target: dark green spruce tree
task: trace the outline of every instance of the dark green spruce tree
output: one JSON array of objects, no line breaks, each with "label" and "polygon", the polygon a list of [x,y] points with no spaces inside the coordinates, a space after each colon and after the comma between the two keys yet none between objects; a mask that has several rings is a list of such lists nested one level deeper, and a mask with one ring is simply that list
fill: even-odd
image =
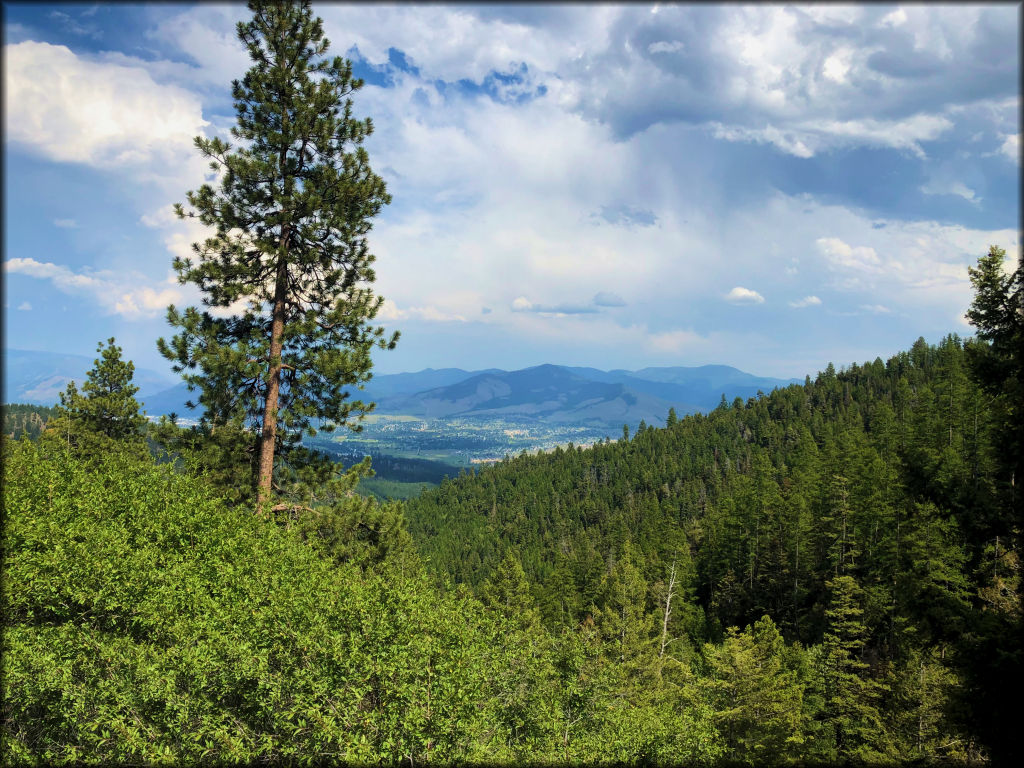
[{"label": "dark green spruce tree", "polygon": [[1007,484],[1006,499],[1011,510],[1010,525],[1018,527],[1022,525],[1020,494],[1015,489],[1024,479],[1024,291],[1024,254],[1020,258],[1016,270],[1010,274],[1004,273],[1005,250],[992,245],[989,253],[979,259],[977,268],[967,268],[976,294],[966,317],[977,330],[977,338],[983,342],[968,345],[968,358],[972,372],[984,390],[995,398],[1000,449],[998,457],[1004,473],[1003,481]]},{"label": "dark green spruce tree", "polygon": [[[977,330],[977,338],[966,346],[970,373],[991,400],[995,431],[994,456],[998,471],[997,496],[993,503],[984,505],[986,549],[992,551],[992,564],[982,570],[992,574],[991,584],[983,591],[998,593],[999,570],[1017,571],[1024,520],[1024,499],[1019,488],[1024,479],[1024,290],[1024,254],[1019,256],[1016,268],[1011,274],[1004,270],[1005,250],[993,245],[976,267],[967,269],[976,294],[966,317]],[[1001,610],[985,599],[970,621],[966,693],[972,724],[990,750],[994,763],[1018,764],[1024,757],[1018,730],[1019,692],[1024,681],[1024,620],[1018,607],[1024,597],[1024,581],[1017,579],[1015,598],[1005,595],[1001,601],[1009,610]]]},{"label": "dark green spruce tree", "polygon": [[275,457],[289,456],[302,434],[357,421],[373,406],[351,397],[351,389],[370,378],[372,348],[392,348],[398,338],[371,324],[383,301],[370,287],[375,277],[366,238],[373,218],[390,199],[383,180],[372,171],[362,142],[372,131],[371,119],[354,119],[351,95],[363,86],[346,59],[326,57],[328,42],[308,3],[252,1],[252,20],[238,25],[238,35],[254,63],[242,80],[232,83],[238,124],[230,131],[237,144],[197,136],[194,144],[220,176],[217,187],[206,184],[186,195],[190,208],[176,206],[179,217],[196,217],[215,233],[193,246],[194,256],[173,262],[180,282],[199,286],[205,309],[169,307],[168,321],[180,331],[169,341],[159,340],[158,346],[191,388],[202,390],[198,401],[204,409],[199,430],[239,425],[253,437],[259,509],[267,511],[274,492]]}]

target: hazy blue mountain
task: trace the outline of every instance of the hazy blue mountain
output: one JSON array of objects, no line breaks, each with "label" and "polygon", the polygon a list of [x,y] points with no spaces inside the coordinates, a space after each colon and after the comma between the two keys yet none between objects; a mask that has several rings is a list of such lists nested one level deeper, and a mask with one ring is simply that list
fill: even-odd
[{"label": "hazy blue mountain", "polygon": [[[96,356],[75,355],[11,349],[4,351],[3,363],[4,375],[4,402],[52,405],[59,403],[59,394],[65,390],[72,379],[80,386],[85,380],[87,371],[93,368]],[[135,367],[134,382],[140,389],[140,393],[159,391],[167,388],[175,381],[168,376],[151,370]]]},{"label": "hazy blue mountain", "polygon": [[788,380],[755,376],[728,366],[716,365],[707,365],[696,367],[651,367],[633,371],[618,369],[606,372],[590,368],[568,368],[568,370],[599,380],[626,384],[630,389],[657,397],[673,403],[681,416],[680,403],[694,406],[693,410],[710,410],[718,405],[724,393],[729,402],[737,396],[745,399],[755,396],[759,390],[767,393],[775,388],[802,382],[796,378]]},{"label": "hazy blue mountain", "polygon": [[189,409],[185,404],[189,399],[197,402],[201,392],[197,390],[193,392],[189,391],[186,384],[182,382],[170,387],[156,392],[146,393],[141,392],[137,398],[148,415],[154,416],[175,414],[185,419],[198,419],[202,412],[201,408],[194,410]]},{"label": "hazy blue mountain", "polygon": [[411,394],[431,389],[448,386],[465,380],[476,375],[492,373],[505,373],[499,369],[490,369],[475,371],[467,371],[456,368],[433,369],[429,368],[416,372],[389,374],[376,374],[364,387],[365,395],[374,400],[406,394]]},{"label": "hazy blue mountain", "polygon": [[[404,413],[428,418],[501,416],[514,419],[533,419],[562,424],[601,424],[615,427],[645,419],[650,424],[662,424],[670,406],[680,414],[716,408],[723,394],[730,401],[737,396],[744,399],[796,381],[754,376],[729,366],[713,365],[694,367],[650,367],[635,371],[562,366],[547,364],[510,372],[499,369],[468,371],[459,368],[427,369],[416,372],[377,375],[352,396],[377,403],[377,411],[386,414]],[[5,352],[5,401],[53,405],[70,380],[82,381],[87,370],[92,367],[94,357],[13,350]],[[135,381],[140,390],[138,397],[149,416],[174,413],[183,418],[197,418],[200,412],[187,409],[184,402],[200,393],[189,393],[184,384],[152,371],[136,369]]]},{"label": "hazy blue mountain", "polygon": [[[353,390],[352,397],[375,402],[390,398],[457,383],[473,376],[485,373],[498,372],[496,368],[483,371],[466,371],[456,368],[434,369],[429,368],[418,372],[376,375],[367,383],[363,391]],[[199,392],[190,393],[183,382],[149,395],[144,398],[146,411],[151,415],[175,413],[183,418],[197,418],[201,413],[201,409],[191,410],[184,405],[189,399],[198,400]]]},{"label": "hazy blue mountain", "polygon": [[378,410],[383,413],[406,413],[427,418],[464,417],[496,417],[536,419],[551,423],[596,424],[620,426],[624,423],[637,423],[641,418],[655,423],[659,419],[663,419],[673,404],[681,413],[696,409],[685,403],[672,403],[634,389],[620,382],[594,380],[564,367],[547,364],[511,372],[483,373],[449,386],[432,389],[412,395],[385,399],[379,403]]}]

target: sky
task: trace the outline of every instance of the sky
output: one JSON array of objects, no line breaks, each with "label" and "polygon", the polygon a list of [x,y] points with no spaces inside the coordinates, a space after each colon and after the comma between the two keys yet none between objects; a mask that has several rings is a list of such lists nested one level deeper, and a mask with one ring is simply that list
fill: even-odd
[{"label": "sky", "polygon": [[[396,349],[375,354],[375,371],[385,373],[445,367],[513,369],[545,363],[613,368],[728,364],[759,375],[791,377],[896,354],[922,336],[934,343],[948,333],[972,334],[963,316],[972,298],[967,268],[996,244],[1015,262],[1020,251],[1020,5],[906,5],[411,5],[314,3],[334,53],[348,57],[366,86],[355,95],[355,115],[372,117],[376,132],[364,144],[393,197],[369,233],[385,327],[403,334]],[[98,341],[114,336],[135,365],[170,373],[154,342],[170,334],[165,307],[199,303],[195,287],[178,285],[170,263],[203,233],[172,215],[172,206],[208,179],[209,170],[192,145],[195,135],[226,137],[235,120],[229,85],[250,66],[234,27],[250,14],[241,4],[84,4],[4,3],[4,347],[92,355]]]}]

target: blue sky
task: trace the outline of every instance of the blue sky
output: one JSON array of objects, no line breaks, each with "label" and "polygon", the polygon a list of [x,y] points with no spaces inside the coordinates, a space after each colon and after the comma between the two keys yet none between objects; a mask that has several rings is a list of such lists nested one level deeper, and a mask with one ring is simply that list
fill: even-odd
[{"label": "blue sky", "polygon": [[[315,6],[335,52],[347,55],[367,84],[356,96],[356,113],[373,118],[376,130],[366,147],[395,200],[376,220],[371,236],[386,327],[403,332],[397,350],[377,354],[375,370],[386,373],[427,367],[516,368],[548,362],[609,368],[724,363],[763,375],[792,376],[893,354],[923,337],[971,333],[962,316],[972,298],[966,268],[996,243],[1015,261],[1020,250],[1020,7],[1011,5],[900,6],[584,5],[331,5]],[[4,321],[7,347],[91,355],[97,341],[114,335],[137,365],[167,371],[154,342],[167,333],[165,306],[197,302],[195,289],[175,283],[170,264],[202,232],[173,218],[169,208],[204,181],[207,169],[191,145],[195,134],[226,136],[233,120],[229,83],[249,66],[233,28],[248,13],[243,5],[24,4],[5,4]]]}]

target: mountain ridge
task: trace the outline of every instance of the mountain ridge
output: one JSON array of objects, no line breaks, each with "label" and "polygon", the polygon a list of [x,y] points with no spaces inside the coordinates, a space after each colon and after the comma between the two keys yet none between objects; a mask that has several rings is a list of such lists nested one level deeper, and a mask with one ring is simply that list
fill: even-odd
[{"label": "mountain ridge", "polygon": [[[377,403],[377,414],[405,414],[427,418],[509,418],[557,423],[619,426],[624,423],[663,423],[671,407],[680,415],[714,409],[723,397],[745,399],[800,380],[756,376],[726,365],[648,367],[633,371],[545,363],[509,371],[495,368],[468,371],[460,368],[427,368],[414,372],[375,375],[360,389],[351,390],[351,398]],[[53,405],[70,380],[83,381],[94,359],[84,356],[8,349],[5,353],[5,401]],[[136,384],[141,389],[137,398],[150,416],[174,413],[187,418],[198,414],[186,408],[184,401],[198,397],[182,383],[167,386],[171,380],[157,372],[136,368]]]}]

